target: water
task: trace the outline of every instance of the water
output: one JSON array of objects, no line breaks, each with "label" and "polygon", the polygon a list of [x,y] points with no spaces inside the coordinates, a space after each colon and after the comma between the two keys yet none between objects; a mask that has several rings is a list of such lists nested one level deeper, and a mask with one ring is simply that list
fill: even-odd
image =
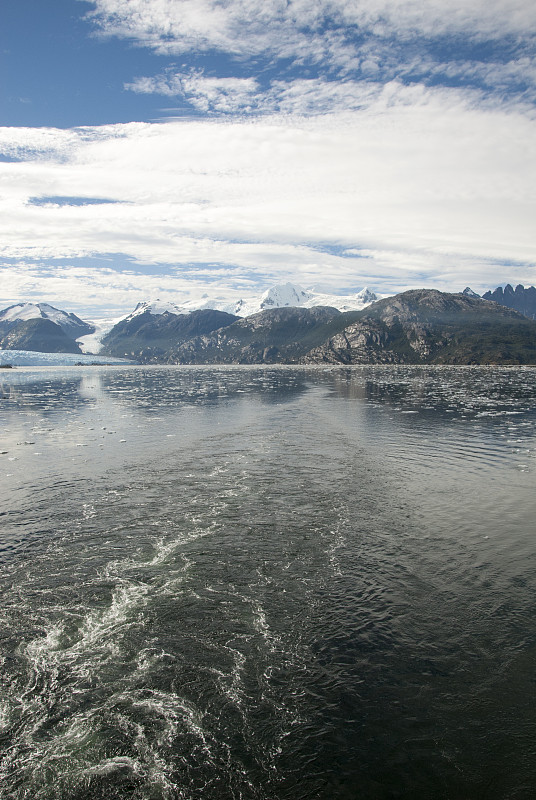
[{"label": "water", "polygon": [[536,784],[534,697],[536,641],[535,474],[536,371],[529,368],[289,368],[74,367],[13,370],[1,376],[0,403],[0,569],[1,601],[0,794],[1,798],[245,800],[410,798],[455,800],[532,798]]}]

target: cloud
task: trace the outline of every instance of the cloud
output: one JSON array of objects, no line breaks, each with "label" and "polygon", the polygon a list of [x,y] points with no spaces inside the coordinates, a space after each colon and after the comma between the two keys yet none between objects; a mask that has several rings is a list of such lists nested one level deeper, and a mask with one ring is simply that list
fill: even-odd
[{"label": "cloud", "polygon": [[330,81],[322,79],[298,79],[291,81],[273,81],[268,89],[262,91],[256,79],[208,78],[200,71],[193,70],[188,73],[164,74],[155,78],[141,78],[125,87],[139,93],[156,93],[167,96],[183,96],[197,109],[206,113],[237,115],[252,114],[269,114],[280,113],[293,115],[320,114],[352,110],[368,105],[373,97],[379,97],[383,88],[381,84],[355,81]]},{"label": "cloud", "polygon": [[[523,0],[430,0],[418,4],[413,0],[244,0],[157,0],[93,0],[92,20],[102,35],[126,39],[166,56],[186,56],[199,62],[205,56],[220,53],[235,62],[235,69],[249,70],[246,80],[278,65],[278,79],[295,78],[346,78],[386,81],[399,80],[449,81],[455,79],[467,84],[471,79],[492,87],[521,91],[526,83],[534,88],[534,36],[536,32],[536,6]],[[203,94],[210,94],[210,76],[196,79],[197,94],[190,91],[188,76],[177,73],[175,78],[168,75],[137,79],[128,85],[137,91],[189,96],[197,110],[203,110]],[[251,86],[228,83],[234,107],[247,107]],[[218,100],[225,97],[226,87],[221,83],[214,87]],[[207,109],[219,111],[218,104],[207,97]],[[229,111],[224,102],[221,110]]]},{"label": "cloud", "polygon": [[[329,80],[321,78],[305,78],[290,80],[274,80],[263,90],[256,79],[222,78],[208,78],[198,69],[186,73],[173,73],[169,71],[153,78],[140,78],[124,87],[135,92],[185,98],[196,110],[206,114],[225,115],[259,115],[263,114],[316,115],[363,109],[375,102],[406,102],[406,98],[416,97],[426,91],[424,84],[416,82],[407,85],[404,94],[400,82],[393,80],[382,82],[378,80]],[[414,62],[406,70],[416,76],[422,73],[432,76],[440,74],[450,79],[461,78],[479,82],[484,89],[465,88],[463,103],[492,109],[499,102],[504,107],[520,107],[526,113],[534,113],[531,102],[536,99],[536,66],[532,71],[524,60],[504,64],[480,64],[472,62],[444,65],[427,60],[426,64]],[[501,90],[500,98],[486,91],[486,85]],[[386,86],[397,86],[401,89],[394,95],[386,91]],[[455,91],[456,102],[460,102],[460,91]]]},{"label": "cloud", "polygon": [[124,87],[138,93],[155,93],[170,97],[177,96],[187,97],[192,105],[197,109],[203,112],[231,113],[233,114],[251,111],[258,106],[259,84],[255,78],[233,78],[205,77],[201,71],[192,70],[188,73],[179,73],[171,74],[167,72],[154,78],[139,78]]},{"label": "cloud", "polygon": [[0,151],[6,160],[17,162],[32,159],[68,159],[80,142],[80,135],[76,131],[38,128],[0,128]]},{"label": "cloud", "polygon": [[[345,95],[352,102],[359,82],[386,84],[394,80],[408,84],[459,86],[486,91],[497,99],[535,104],[536,96],[536,62],[534,58],[534,37],[536,33],[536,6],[519,0],[427,0],[424,4],[406,0],[288,0],[171,0],[152,2],[141,0],[94,0],[93,18],[103,35],[121,37],[168,56],[183,55],[198,66],[182,72],[171,66],[159,75],[139,77],[126,83],[126,88],[138,92],[185,98],[198,112],[217,114],[293,112],[300,80],[304,96],[302,105],[312,114],[313,104],[318,98],[323,113],[329,113],[328,91],[336,110]],[[226,76],[213,74],[215,51],[229,59]],[[325,85],[325,97],[311,94],[314,82]]]},{"label": "cloud", "polygon": [[501,38],[506,35],[524,36],[530,30],[536,28],[536,10],[521,0],[451,0],[447,3],[443,0],[428,0],[418,3],[413,0],[358,0],[354,2],[350,0],[327,0],[325,5],[340,7],[342,17],[347,24],[355,24],[380,34],[388,33],[394,30],[404,35],[416,34],[428,37],[457,34],[472,38]]},{"label": "cloud", "polygon": [[338,50],[345,41],[352,42],[355,37],[364,35],[382,38],[417,36],[431,38],[456,35],[471,39],[500,39],[506,36],[525,37],[536,30],[536,8],[523,0],[448,0],[429,0],[420,4],[410,0],[261,0],[172,0],[153,2],[144,0],[93,0],[92,18],[103,34],[130,39],[142,46],[167,54],[216,50],[241,56],[249,56],[267,52],[277,57],[304,56],[308,44],[312,46],[312,57],[325,56],[333,49]]},{"label": "cloud", "polygon": [[201,296],[211,284],[221,296],[238,297],[250,288],[290,280],[329,291],[368,284],[385,292],[425,285],[456,291],[469,283],[477,290],[505,280],[534,283],[534,210],[536,190],[536,65],[533,52],[536,6],[521,0],[292,0],[92,0],[90,18],[101,36],[117,37],[167,57],[161,74],[133,77],[124,86],[133,93],[160,95],[181,118],[155,123],[132,123],[62,130],[51,128],[0,128],[0,249],[3,293],[6,300],[41,291],[45,300],[77,298],[89,305],[131,306],[146,296]]},{"label": "cloud", "polygon": [[[308,89],[320,106],[323,93],[332,105],[330,114],[305,116],[282,114],[249,118],[204,119],[105,126],[68,131],[48,129],[1,129],[0,145],[7,153],[29,154],[25,161],[0,163],[0,251],[5,263],[37,263],[93,258],[105,263],[111,253],[118,271],[129,270],[132,291],[141,292],[160,274],[178,287],[195,280],[200,286],[213,279],[235,293],[246,277],[263,286],[289,279],[331,290],[370,283],[379,290],[427,284],[454,290],[487,264],[488,280],[504,281],[504,263],[515,263],[522,283],[533,273],[536,184],[536,120],[521,108],[484,107],[465,92],[398,83],[349,85],[337,106],[323,81],[311,82]],[[307,90],[286,85],[278,98],[287,97],[288,109],[303,108]],[[35,198],[77,198],[77,203],[35,203]]]}]

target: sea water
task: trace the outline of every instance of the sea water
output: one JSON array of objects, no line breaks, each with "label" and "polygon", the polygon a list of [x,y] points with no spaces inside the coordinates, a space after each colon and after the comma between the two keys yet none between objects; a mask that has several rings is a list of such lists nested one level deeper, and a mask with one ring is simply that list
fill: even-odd
[{"label": "sea water", "polygon": [[0,377],[0,670],[0,797],[43,799],[315,800],[532,798],[536,787],[534,694],[536,642],[536,370],[528,368],[376,367],[92,367],[7,369]]}]

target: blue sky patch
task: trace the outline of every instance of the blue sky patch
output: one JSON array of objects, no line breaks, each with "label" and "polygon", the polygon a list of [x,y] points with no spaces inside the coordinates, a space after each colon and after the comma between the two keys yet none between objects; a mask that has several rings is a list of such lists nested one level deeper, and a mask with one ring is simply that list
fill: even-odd
[{"label": "blue sky patch", "polygon": [[33,197],[28,200],[28,204],[39,206],[56,206],[60,207],[67,206],[84,206],[93,205],[114,204],[121,201],[100,198],[78,197],[54,196],[49,196]]}]

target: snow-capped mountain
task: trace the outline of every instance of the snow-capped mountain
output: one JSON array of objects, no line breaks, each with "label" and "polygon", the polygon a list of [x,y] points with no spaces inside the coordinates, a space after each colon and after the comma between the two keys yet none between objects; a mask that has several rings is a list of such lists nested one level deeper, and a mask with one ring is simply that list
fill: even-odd
[{"label": "snow-capped mountain", "polygon": [[186,314],[190,312],[191,308],[180,307],[175,303],[171,301],[163,301],[159,299],[155,299],[146,301],[139,302],[131,313],[110,319],[93,320],[93,333],[76,338],[83,353],[89,354],[94,353],[99,353],[102,347],[102,341],[117,324],[123,322],[128,322],[146,313],[156,316],[160,316],[166,313],[177,315]]},{"label": "snow-capped mountain", "polygon": [[132,320],[146,313],[156,316],[160,316],[166,313],[175,315],[188,314],[193,308],[180,307],[175,303],[171,301],[163,301],[157,298],[152,300],[144,301],[137,304],[134,310],[128,314],[112,319],[95,320],[93,333],[77,339],[83,353],[89,354],[94,353],[99,353],[102,347],[102,341],[118,323],[128,323]]},{"label": "snow-capped mountain", "polygon": [[297,284],[288,283],[272,286],[261,295],[230,301],[226,298],[206,294],[198,300],[187,300],[179,304],[166,300],[155,299],[138,303],[134,311],[122,317],[121,321],[128,321],[142,314],[147,313],[157,316],[167,313],[178,315],[200,310],[212,309],[244,317],[265,310],[284,307],[296,307],[311,308],[317,306],[328,306],[336,308],[340,311],[360,310],[381,298],[366,287],[359,292],[345,296],[319,293],[304,289]]},{"label": "snow-capped mountain", "polygon": [[[302,325],[306,330],[334,317],[342,311],[360,311],[378,298],[368,288],[350,296],[319,294],[290,283],[275,286],[256,297],[231,303],[216,297],[205,295],[199,303],[191,300],[177,305],[173,303],[156,300],[139,303],[131,314],[124,317],[102,338],[101,348],[93,352],[104,352],[118,357],[137,358],[145,363],[158,362],[167,358],[181,346],[188,342],[212,335],[215,330],[229,326],[241,319],[246,325],[250,317],[254,317],[253,325],[270,326],[272,321],[284,326],[285,320],[294,319],[294,327]],[[290,312],[282,316],[276,312]],[[262,321],[257,320],[257,315],[262,316]]]},{"label": "snow-capped mountain", "polygon": [[[376,301],[368,308],[341,313],[337,308],[327,306],[299,307],[291,291],[274,293],[265,300],[272,302],[290,301],[293,305],[273,307],[242,317],[211,309],[196,310],[182,315],[145,313],[117,324],[103,341],[103,354],[134,359],[143,364],[357,364],[447,363],[464,364],[475,363],[534,363],[536,323],[525,319],[515,312],[479,298],[423,289],[410,291]],[[493,328],[498,338],[482,336],[482,324]],[[311,303],[310,298],[297,298]]]},{"label": "snow-capped mountain", "polygon": [[380,298],[373,292],[366,287],[359,292],[351,295],[336,295],[321,293],[311,290],[307,290],[298,285],[290,283],[275,285],[267,290],[263,294],[230,302],[226,299],[206,295],[199,301],[187,301],[182,305],[183,313],[195,310],[210,308],[245,317],[258,312],[275,308],[294,307],[311,308],[317,306],[329,306],[334,307],[341,311],[360,310]]},{"label": "snow-capped mountain", "polygon": [[260,304],[261,310],[284,307],[300,307],[315,297],[312,293],[290,283],[277,285],[266,291],[262,296]]},{"label": "snow-capped mountain", "polygon": [[94,331],[94,326],[85,322],[75,315],[58,309],[46,303],[39,303],[35,304],[27,302],[20,302],[0,311],[0,324],[4,329],[10,327],[18,322],[27,322],[33,319],[47,319],[59,326],[70,338],[75,339],[79,336],[90,334]]},{"label": "snow-capped mountain", "polygon": [[153,315],[161,315],[165,313],[169,313],[177,315],[188,313],[188,311],[194,309],[186,309],[171,301],[162,301],[158,298],[156,299],[137,303],[135,310],[121,319],[131,319],[144,313],[149,313]]},{"label": "snow-capped mountain", "polygon": [[[167,313],[176,316],[188,314],[195,311],[213,310],[242,317],[246,317],[262,311],[288,307],[312,308],[316,306],[329,306],[341,311],[360,310],[380,298],[366,287],[353,295],[336,295],[320,293],[313,290],[307,290],[296,284],[286,283],[271,287],[262,294],[231,301],[226,297],[205,294],[202,298],[185,300],[179,303],[169,300],[153,299],[138,303],[134,311],[115,319],[103,319],[90,324],[83,321],[73,314],[58,309],[46,303],[34,303],[22,302],[0,311],[0,334],[13,336],[17,333],[17,341],[3,343],[7,348],[25,347],[24,335],[26,326],[32,324],[32,320],[47,320],[60,327],[69,339],[76,342],[75,351],[86,353],[98,353],[102,346],[102,341],[118,323],[130,321],[147,314],[158,318]],[[42,342],[31,345],[41,351],[46,345]],[[59,343],[56,348],[67,348]],[[32,329],[32,344],[35,337]]]},{"label": "snow-capped mountain", "polygon": [[480,296],[469,287],[467,287],[463,290],[462,294],[466,296],[476,298],[480,298]]},{"label": "snow-capped mountain", "polygon": [[336,308],[340,311],[360,310],[379,298],[366,287],[358,293],[346,296],[321,293],[310,290],[306,290],[299,286],[291,283],[285,283],[273,287],[268,290],[259,298],[253,298],[247,301],[239,301],[241,305],[235,304],[233,312],[241,316],[247,316],[265,310],[286,307],[294,307],[311,308],[317,306],[328,306]]}]

